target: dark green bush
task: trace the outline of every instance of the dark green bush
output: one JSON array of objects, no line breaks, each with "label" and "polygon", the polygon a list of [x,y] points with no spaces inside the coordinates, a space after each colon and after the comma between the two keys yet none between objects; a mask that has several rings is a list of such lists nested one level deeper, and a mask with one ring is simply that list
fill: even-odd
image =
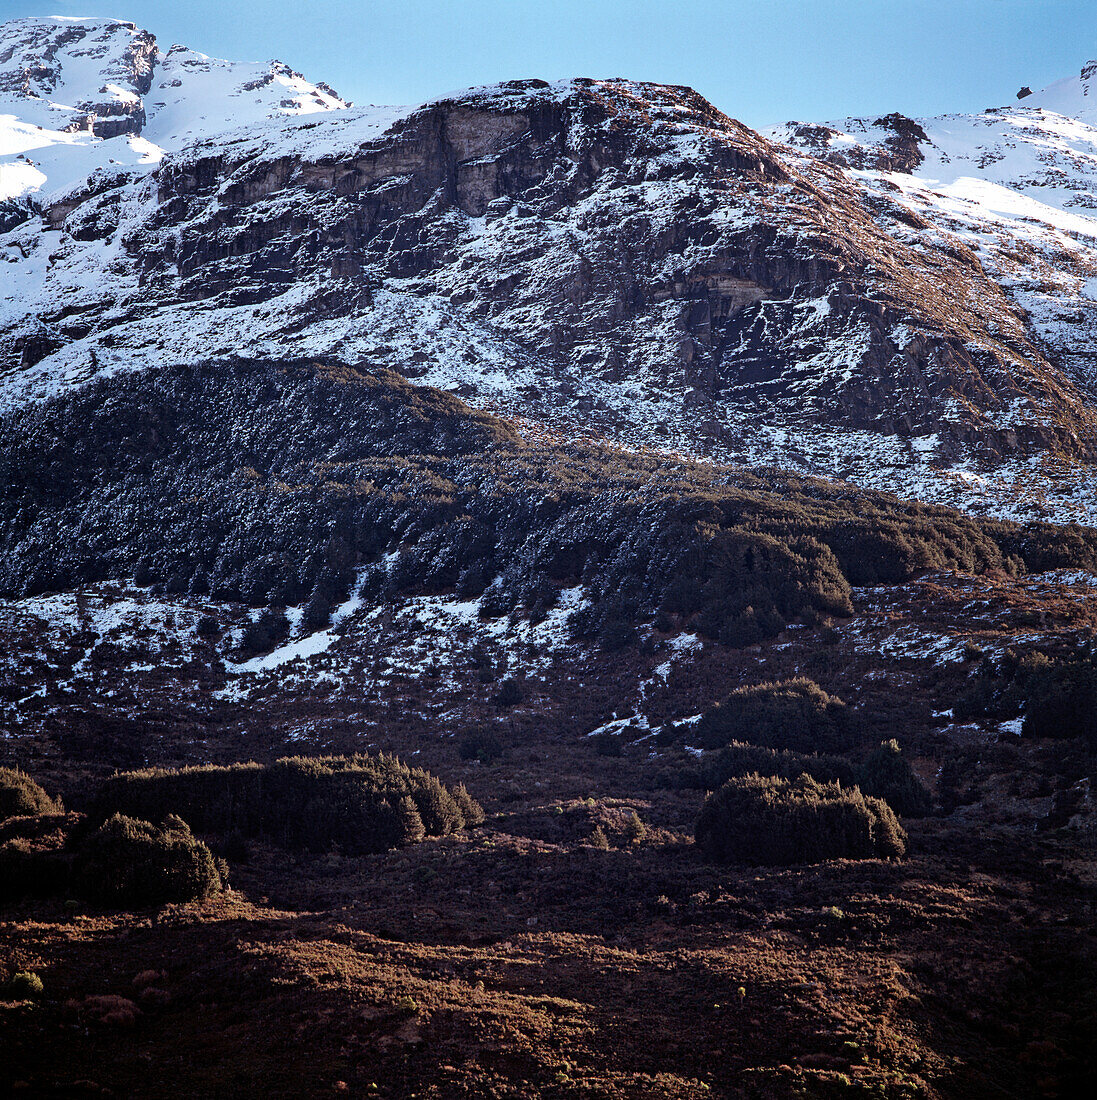
[{"label": "dark green bush", "polygon": [[399,799],[396,805],[396,816],[397,828],[405,844],[419,843],[426,837],[426,830],[420,813],[413,799],[406,795]]},{"label": "dark green bush", "polygon": [[259,616],[244,629],[239,648],[244,656],[249,656],[270,651],[287,637],[291,625],[283,610],[275,611],[268,608],[262,611]]},{"label": "dark green bush", "polygon": [[[509,424],[429,387],[417,387],[397,376],[308,361],[236,361],[105,377],[0,417],[0,526],[6,533],[6,552],[0,560],[0,594],[26,595],[114,577],[275,607],[308,600],[307,624],[322,627],[359,567],[378,562],[383,552],[403,547],[397,563],[366,578],[370,600],[390,591],[485,593],[484,611],[544,616],[561,586],[582,583],[592,597],[583,628],[609,648],[633,644],[637,622],[656,614],[661,628],[687,628],[738,646],[770,636],[790,620],[849,614],[851,584],[898,583],[928,569],[997,570],[1097,565],[1097,535],[1084,528],[1017,527],[772,470],[754,472],[589,444],[526,445]],[[275,614],[249,634],[248,644],[261,649],[277,641],[285,625]]]},{"label": "dark green bush", "polygon": [[735,742],[745,742],[770,748],[806,753],[843,751],[851,746],[851,721],[847,707],[841,700],[828,694],[814,682],[804,677],[775,683],[766,683],[737,689],[705,713],[696,727],[700,744],[707,748],[716,748]]},{"label": "dark green bush", "polygon": [[600,647],[608,652],[618,652],[635,641],[638,636],[636,626],[632,623],[620,618],[614,618],[605,622],[598,634],[598,643]]},{"label": "dark green bush", "polygon": [[196,633],[201,637],[208,639],[219,637],[222,632],[221,628],[217,620],[213,617],[209,615],[203,615],[199,619],[196,625]]},{"label": "dark green bush", "polygon": [[44,994],[44,984],[38,974],[30,971],[17,971],[5,986],[5,995],[14,1000],[36,1000]]},{"label": "dark green bush", "polygon": [[906,852],[906,836],[890,807],[879,799],[864,796],[860,790],[835,783],[820,784],[806,775],[792,781],[771,777],[750,776],[730,781],[706,799],[695,825],[696,840],[705,857],[716,861],[768,865],[793,865],[839,858],[901,858]]},{"label": "dark green bush", "polygon": [[898,742],[893,739],[883,743],[869,755],[858,772],[858,784],[864,793],[883,799],[900,815],[914,817],[926,816],[932,809],[932,797],[901,753]]},{"label": "dark green bush", "polygon": [[967,688],[956,701],[953,709],[956,718],[1001,721],[1023,715],[1022,736],[1063,739],[1084,738],[1091,748],[1097,748],[1097,655],[1083,649],[1054,658],[1039,652],[1020,654],[1010,649],[998,659],[985,659]]},{"label": "dark green bush", "polygon": [[746,529],[727,529],[701,523],[698,528],[702,546],[672,582],[662,606],[666,611],[698,610],[693,624],[703,634],[734,646],[747,646],[779,632],[788,620],[803,615],[813,617],[819,612],[843,615],[851,614],[850,588],[832,551],[802,531],[768,532]]},{"label": "dark green bush", "polygon": [[490,731],[473,731],[465,735],[458,742],[458,752],[461,759],[467,761],[476,761],[485,765],[491,765],[503,757],[504,749],[499,740]]},{"label": "dark green bush", "polygon": [[461,812],[466,827],[472,827],[483,823],[485,815],[482,807],[471,795],[463,783],[458,783],[453,789],[453,796]]},{"label": "dark green bush", "polygon": [[493,698],[493,702],[500,707],[513,707],[524,700],[524,693],[518,681],[511,676],[503,680],[498,691]]},{"label": "dark green bush", "polygon": [[61,812],[60,804],[48,796],[41,786],[22,771],[5,767],[0,769],[0,822],[12,817],[39,814],[53,814]]},{"label": "dark green bush", "polygon": [[828,755],[811,755],[734,742],[719,751],[704,754],[698,770],[702,786],[713,791],[730,779],[753,774],[790,779],[806,774],[821,782],[838,781],[849,787],[856,782],[856,768],[843,757]]},{"label": "dark green bush", "polygon": [[1021,732],[1024,737],[1069,738],[1084,738],[1091,748],[1097,749],[1097,661],[1087,654],[1030,668],[1025,684],[1024,719]]},{"label": "dark green bush", "polygon": [[[337,847],[348,854],[380,852],[430,836],[444,836],[472,822],[482,812],[466,791],[460,800],[425,770],[408,767],[393,757],[359,755],[350,757],[282,758],[269,767],[254,763],[186,768],[179,770],[152,769],[115,775],[102,786],[93,811],[98,820],[114,812],[154,818],[170,812],[189,820],[199,832],[265,838],[286,848],[323,851]],[[404,800],[408,798],[417,813],[411,815]]]},{"label": "dark green bush", "polygon": [[258,763],[241,763],[225,767],[203,766],[174,769],[151,768],[138,771],[120,773],[106,780],[96,794],[90,815],[99,822],[116,813],[149,820],[160,820],[165,814],[172,813],[187,821],[201,833],[227,834],[237,829],[246,836],[259,835],[263,825],[263,778],[266,768]]},{"label": "dark green bush", "polygon": [[117,905],[150,905],[197,900],[217,892],[222,886],[215,859],[207,846],[192,835],[187,825],[177,817],[168,816],[160,826],[116,813],[84,840],[76,859],[76,881],[81,893],[94,901]]},{"label": "dark green bush", "polygon": [[965,689],[956,699],[953,708],[954,717],[962,721],[977,719],[1000,721],[1018,716],[1024,706],[1027,682],[1031,674],[1050,663],[1045,655],[1037,653],[1021,654],[1010,648],[998,658],[984,657]]}]

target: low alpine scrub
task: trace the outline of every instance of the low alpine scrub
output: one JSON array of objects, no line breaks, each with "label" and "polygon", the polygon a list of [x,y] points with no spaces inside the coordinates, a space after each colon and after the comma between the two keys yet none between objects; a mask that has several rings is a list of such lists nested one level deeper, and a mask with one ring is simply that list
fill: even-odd
[{"label": "low alpine scrub", "polygon": [[1011,650],[997,659],[984,659],[969,687],[956,702],[953,712],[957,718],[1002,721],[1023,716],[1021,732],[1024,737],[1066,739],[1083,738],[1091,749],[1097,749],[1097,656],[1087,649],[1053,657],[1040,652],[1021,654]]},{"label": "low alpine scrub", "polygon": [[347,757],[283,758],[268,766],[255,763],[195,767],[173,770],[155,768],[115,775],[102,786],[92,814],[99,820],[116,813],[156,819],[170,813],[184,818],[200,833],[262,837],[287,849],[325,851],[337,848],[348,854],[374,853],[448,834],[483,820],[482,810],[463,787],[451,791],[425,770],[409,767],[393,757],[360,755]]},{"label": "low alpine scrub", "polygon": [[706,753],[701,762],[700,773],[705,789],[715,790],[729,780],[753,774],[794,780],[804,773],[821,782],[837,781],[851,787],[856,779],[856,768],[841,756],[797,753],[786,749],[779,750],[740,742],[734,742],[714,753]]},{"label": "low alpine scrub", "polygon": [[11,901],[27,897],[43,897],[56,895],[66,889],[71,873],[71,858],[55,847],[48,847],[29,838],[17,837],[0,842],[0,902]]},{"label": "low alpine scrub", "polygon": [[140,906],[199,900],[219,891],[222,884],[216,860],[207,846],[193,835],[186,823],[177,817],[169,816],[159,826],[116,813],[84,840],[77,858],[75,869],[77,887],[82,895],[94,901],[111,905]]},{"label": "low alpine scrub", "polygon": [[832,859],[901,858],[906,852],[906,835],[891,808],[882,800],[865,795],[856,787],[846,787],[836,782],[820,783],[805,774],[794,780],[754,775],[731,780],[706,799],[695,825],[695,839],[705,857],[716,862],[764,865],[790,865],[814,863]]},{"label": "low alpine scrub", "polygon": [[13,817],[41,814],[54,814],[62,812],[60,804],[48,796],[44,789],[29,776],[20,770],[0,767],[0,822]]},{"label": "low alpine scrub", "polygon": [[709,749],[722,747],[734,742],[744,742],[763,747],[800,753],[839,752],[849,748],[852,740],[852,723],[848,709],[843,701],[827,693],[814,681],[802,678],[738,688],[703,714],[696,728],[701,745]]},{"label": "low alpine scrub", "polygon": [[32,971],[18,971],[9,979],[4,988],[4,995],[16,1001],[36,1000],[42,997],[44,993],[44,984],[38,974]]},{"label": "low alpine scrub", "polygon": [[898,741],[891,739],[883,743],[871,753],[858,770],[857,781],[863,793],[885,800],[897,814],[910,817],[923,817],[931,812],[933,803],[929,792],[918,777],[909,763],[902,755]]},{"label": "low alpine scrub", "polygon": [[11,818],[0,827],[0,902],[18,901],[32,897],[81,897],[92,902],[125,907],[198,900],[218,891],[222,884],[220,868],[208,847],[179,818],[167,817],[160,825],[116,814],[96,827],[81,814],[56,814],[49,808],[42,813]]},{"label": "low alpine scrub", "polygon": [[0,419],[0,523],[8,537],[0,565],[0,595],[24,596],[111,578],[129,578],[172,594],[188,592],[270,609],[249,631],[244,650],[260,652],[283,636],[285,606],[305,603],[305,625],[320,629],[364,568],[370,600],[385,592],[451,592],[481,600],[481,610],[542,620],[563,588],[582,584],[591,601],[575,618],[579,630],[609,650],[635,643],[638,625],[650,616],[736,647],[770,637],[796,618],[810,623],[852,613],[851,586],[899,583],[933,569],[1017,573],[1026,569],[1097,568],[1097,535],[1086,529],[1000,523],[770,469],[755,472],[588,443],[528,443],[504,420],[470,408],[454,396],[392,375],[312,361],[253,361],[118,374],[25,406]]}]

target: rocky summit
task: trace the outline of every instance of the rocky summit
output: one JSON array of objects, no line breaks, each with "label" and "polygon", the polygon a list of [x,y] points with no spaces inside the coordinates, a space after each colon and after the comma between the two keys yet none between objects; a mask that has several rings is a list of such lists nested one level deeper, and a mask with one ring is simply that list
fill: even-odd
[{"label": "rocky summit", "polygon": [[1092,1093],[1097,949],[1093,929],[1097,667],[1097,110],[1097,66],[1002,107],[926,120],[890,114],[751,130],[689,88],[622,79],[514,80],[408,106],[353,105],[282,64],[220,61],[116,19],[29,18],[0,25],[0,1093],[33,1096],[727,1097],[1062,1098]]},{"label": "rocky summit", "polygon": [[[621,441],[749,464],[769,461],[1002,514],[1016,506],[1012,485],[1033,456],[1085,460],[1093,450],[1085,281],[1088,177],[1076,134],[1056,139],[1073,174],[1047,173],[1006,213],[958,198],[984,229],[962,231],[950,203],[933,200],[925,129],[897,115],[876,122],[877,139],[857,139],[831,127],[793,126],[768,138],[727,118],[692,90],[618,80],[524,81],[470,91],[415,108],[354,108],[278,63],[265,67],[216,62],[178,46],[161,53],[152,36],[127,24],[28,20],[5,25],[2,53],[16,152],[6,159],[0,250],[13,276],[0,315],[4,403],[46,399],[64,386],[157,363],[210,363],[238,356],[325,356],[348,364],[373,363],[489,407]],[[1056,125],[1036,95],[1020,107],[963,123],[1048,144]],[[1017,249],[1078,308],[1074,320],[1008,269]],[[1002,190],[1000,156],[966,158],[976,192]],[[990,470],[990,489],[957,495],[955,475]],[[1072,241],[1057,260],[1056,233]]]}]

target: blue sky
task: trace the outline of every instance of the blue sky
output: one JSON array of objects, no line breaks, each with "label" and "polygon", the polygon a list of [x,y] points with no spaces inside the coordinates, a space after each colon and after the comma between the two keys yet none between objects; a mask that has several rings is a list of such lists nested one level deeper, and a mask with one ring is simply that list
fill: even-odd
[{"label": "blue sky", "polygon": [[242,60],[279,59],[359,103],[415,103],[462,87],[517,77],[622,76],[692,85],[727,113],[755,126],[793,119],[822,119],[899,110],[912,116],[973,109],[1010,102],[1022,83],[1036,88],[1078,71],[1085,60],[1097,56],[1097,2],[1093,0],[584,0],[111,0],[46,1],[0,0],[0,18],[51,14],[116,16],[154,31],[163,48],[178,41],[208,54]]}]

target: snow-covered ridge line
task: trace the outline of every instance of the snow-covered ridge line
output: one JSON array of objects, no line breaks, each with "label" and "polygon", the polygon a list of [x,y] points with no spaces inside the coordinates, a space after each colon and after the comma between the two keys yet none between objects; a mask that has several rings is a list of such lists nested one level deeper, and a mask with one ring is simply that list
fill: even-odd
[{"label": "snow-covered ridge line", "polygon": [[282,62],[254,63],[219,60],[177,44],[161,52],[153,34],[121,20],[45,17],[13,20],[0,25],[0,202],[33,195],[51,198],[69,192],[97,170],[147,172],[156,167],[165,154],[212,135],[274,119],[344,109],[350,106],[325,84],[311,82]]},{"label": "snow-covered ridge line", "polygon": [[927,119],[851,118],[817,125],[791,123],[768,130],[770,136],[841,166],[850,177],[902,203],[926,228],[899,228],[911,241],[951,240],[974,251],[983,267],[1028,315],[1030,325],[1048,354],[1097,401],[1097,370],[1090,350],[1097,336],[1097,62],[1090,61],[1076,75],[1020,98],[1017,103],[972,114],[949,114]]}]

